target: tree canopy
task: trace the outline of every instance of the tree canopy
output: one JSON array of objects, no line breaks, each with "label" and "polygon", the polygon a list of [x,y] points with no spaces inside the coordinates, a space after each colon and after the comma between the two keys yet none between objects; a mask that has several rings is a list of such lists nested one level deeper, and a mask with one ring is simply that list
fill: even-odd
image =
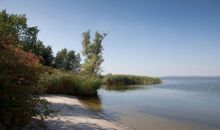
[{"label": "tree canopy", "polygon": [[75,51],[71,50],[69,51],[65,48],[63,49],[62,50],[57,52],[54,62],[56,68],[62,69],[68,71],[74,71],[78,72],[80,68],[80,62],[81,60],[79,52],[78,54],[75,54]]},{"label": "tree canopy", "polygon": [[103,49],[104,51],[102,44],[103,39],[108,35],[105,33],[102,34],[97,31],[95,34],[94,38],[91,43],[91,40],[90,31],[89,31],[82,33],[83,38],[82,43],[83,48],[82,55],[83,55],[85,59],[84,58],[84,63],[82,65],[82,72],[88,74],[97,75],[101,73],[102,71],[101,64],[104,60],[102,54]]},{"label": "tree canopy", "polygon": [[[0,78],[0,129],[4,129],[13,130],[19,129],[26,125],[31,119],[33,117],[39,116],[42,120],[51,114],[52,110],[48,109],[48,102],[45,100],[40,98],[35,94],[38,90],[37,83],[41,74],[45,72],[45,68],[40,63],[41,58],[29,50],[25,51],[24,46],[26,41],[32,41],[36,35],[28,34],[28,30],[32,28],[27,27],[25,15],[21,15],[7,14],[5,10],[0,13],[0,71],[1,69]],[[37,31],[36,28],[33,30]]]},{"label": "tree canopy", "polygon": [[39,31],[37,27],[29,27],[27,24],[27,19],[25,15],[9,14],[5,11],[7,10],[4,10],[0,12],[0,44],[10,44],[23,50],[27,52],[31,52],[40,57],[41,57],[42,60],[40,61],[45,65],[51,65],[51,64],[53,60],[53,54],[52,50],[50,46],[45,46],[42,41],[38,40],[37,36]]}]

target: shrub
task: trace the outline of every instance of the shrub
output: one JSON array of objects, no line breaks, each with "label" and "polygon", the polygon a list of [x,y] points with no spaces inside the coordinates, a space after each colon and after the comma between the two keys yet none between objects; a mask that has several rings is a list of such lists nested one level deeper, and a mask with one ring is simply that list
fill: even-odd
[{"label": "shrub", "polygon": [[12,47],[9,45],[5,45],[1,44],[0,47],[0,68],[1,72],[0,75],[0,129],[18,129],[24,126],[30,121],[32,117],[40,116],[42,120],[43,119],[50,115],[50,111],[47,106],[48,102],[46,100],[42,99],[32,93],[37,92],[36,83],[39,75],[42,71],[42,67],[38,64],[38,60],[36,56],[30,53],[27,53],[20,50]]},{"label": "shrub", "polygon": [[114,86],[121,85],[128,85],[143,84],[157,84],[161,83],[161,80],[159,78],[155,78],[151,77],[143,76],[127,75],[106,75],[103,79],[103,81],[102,79],[103,84],[110,85],[116,85]]},{"label": "shrub", "polygon": [[85,96],[94,95],[96,94],[98,89],[100,88],[101,84],[100,80],[94,77],[89,76],[81,75],[77,73],[69,72],[62,71],[53,69],[54,70],[51,70],[46,74],[42,76],[40,81],[39,82],[38,87],[43,89],[45,93],[60,94],[65,94],[80,95]]}]

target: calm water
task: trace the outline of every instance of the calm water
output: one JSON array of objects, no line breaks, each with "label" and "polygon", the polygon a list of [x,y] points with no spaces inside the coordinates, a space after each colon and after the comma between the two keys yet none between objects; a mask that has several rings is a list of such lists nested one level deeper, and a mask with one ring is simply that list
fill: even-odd
[{"label": "calm water", "polygon": [[95,111],[103,113],[106,115],[135,129],[146,130],[146,129],[155,130],[199,130],[206,129],[215,130],[220,129],[220,78],[162,78],[163,83],[159,85],[152,85],[148,86],[144,85],[138,86],[131,86],[127,89],[123,86],[118,90],[114,90],[114,87],[110,88],[105,87],[99,90],[98,97],[90,99],[86,99],[80,100],[89,106],[89,108]]}]

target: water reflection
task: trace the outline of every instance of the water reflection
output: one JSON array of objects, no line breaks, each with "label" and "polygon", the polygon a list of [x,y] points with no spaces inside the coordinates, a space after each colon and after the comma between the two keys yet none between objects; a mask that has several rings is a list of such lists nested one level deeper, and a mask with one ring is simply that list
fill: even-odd
[{"label": "water reflection", "polygon": [[211,130],[220,129],[220,123],[219,125],[220,115],[220,78],[216,79],[217,78],[197,78],[199,79],[191,78],[175,79],[163,79],[163,84],[155,85],[146,85],[124,86],[104,86],[98,91],[98,95],[96,97],[88,98],[81,99],[81,102],[87,105],[91,109],[95,111],[104,113],[113,119],[119,120],[123,123],[128,124],[132,127],[136,129],[143,130],[147,129],[156,130],[160,129],[167,130],[176,130],[174,129],[183,130],[207,130],[207,129]]},{"label": "water reflection", "polygon": [[100,112],[102,111],[102,102],[99,96],[100,95],[95,95],[97,96],[89,97],[82,97],[78,98],[81,100],[79,101],[86,105],[91,109],[95,111]]},{"label": "water reflection", "polygon": [[124,85],[116,86],[110,85],[112,86],[105,85],[101,87],[105,90],[112,91],[118,91],[122,92],[130,90],[142,89],[146,88],[145,87],[138,85]]},{"label": "water reflection", "polygon": [[[89,107],[89,109],[90,109],[97,112],[102,112],[103,107],[102,106],[102,101],[101,96],[99,93],[98,95],[91,97],[81,97],[79,98],[81,102]],[[123,85],[119,86],[109,86],[105,85],[104,87],[103,85],[101,89],[108,91],[113,91],[122,92],[135,90],[140,89],[145,89],[147,88],[139,85],[125,85],[121,86]]]}]

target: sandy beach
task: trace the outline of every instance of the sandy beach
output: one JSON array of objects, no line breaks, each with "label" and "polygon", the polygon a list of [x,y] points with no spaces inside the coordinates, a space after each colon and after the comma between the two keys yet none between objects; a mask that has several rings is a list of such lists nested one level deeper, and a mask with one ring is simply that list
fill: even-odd
[{"label": "sandy beach", "polygon": [[110,119],[104,115],[94,112],[90,110],[84,105],[75,97],[74,96],[54,95],[45,95],[44,98],[45,98],[50,102],[53,109],[59,110],[54,118],[50,118],[45,121],[46,128],[50,130],[78,130],[130,130],[132,129],[128,127],[115,121]]}]

